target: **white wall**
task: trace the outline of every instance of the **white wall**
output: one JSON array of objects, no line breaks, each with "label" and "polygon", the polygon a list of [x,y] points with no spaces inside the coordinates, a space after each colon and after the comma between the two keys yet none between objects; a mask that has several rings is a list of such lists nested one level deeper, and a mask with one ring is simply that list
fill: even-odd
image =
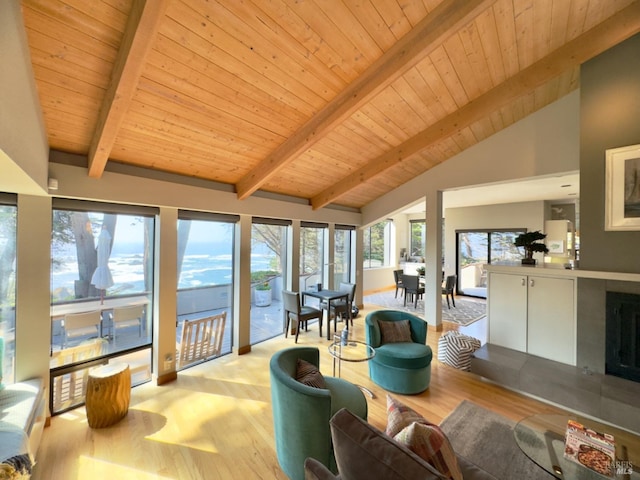
[{"label": "white wall", "polygon": [[16,380],[20,381],[39,376],[47,378],[49,370],[49,358],[51,325],[50,314],[50,273],[49,269],[51,254],[51,230],[52,222],[50,198],[43,196],[18,195],[17,220],[16,299],[16,369]]},{"label": "white wall", "polygon": [[35,195],[46,194],[48,159],[48,144],[31,64],[26,35],[24,28],[19,0],[2,0],[0,4],[0,63],[3,67],[0,79],[0,191],[29,193]]},{"label": "white wall", "polygon": [[121,174],[107,171],[98,179],[88,177],[86,168],[59,163],[50,163],[51,175],[59,180],[59,188],[55,196],[138,205],[145,205],[234,214],[242,214],[272,218],[294,219],[351,225],[361,225],[361,215],[357,212],[328,208],[313,210],[309,204],[251,196],[245,200],[239,200],[234,192],[176,183],[167,181]]}]

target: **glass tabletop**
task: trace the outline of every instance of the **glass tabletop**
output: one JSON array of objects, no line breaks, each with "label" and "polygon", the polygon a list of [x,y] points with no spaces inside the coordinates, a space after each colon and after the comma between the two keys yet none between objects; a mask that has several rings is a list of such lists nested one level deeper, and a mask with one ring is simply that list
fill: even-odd
[{"label": "glass tabletop", "polygon": [[[577,415],[537,414],[521,420],[514,428],[514,435],[516,442],[523,453],[542,468],[557,478],[562,479],[594,479],[601,480],[605,478],[626,479],[635,480],[640,478],[640,437],[632,433]],[[565,457],[565,435],[567,428],[567,422],[572,419],[597,432],[613,435],[616,449],[616,458],[610,466],[613,475],[603,475]]]},{"label": "glass tabletop", "polygon": [[369,360],[375,356],[375,350],[369,345],[364,342],[352,340],[347,341],[346,345],[343,345],[339,339],[339,336],[336,336],[337,340],[336,340],[328,346],[329,353],[334,357],[344,361],[355,362],[361,362]]}]

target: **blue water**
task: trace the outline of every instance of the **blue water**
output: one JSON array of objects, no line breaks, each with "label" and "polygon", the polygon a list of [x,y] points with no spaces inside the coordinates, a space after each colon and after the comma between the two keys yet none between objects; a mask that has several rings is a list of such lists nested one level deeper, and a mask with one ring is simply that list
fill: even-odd
[{"label": "blue water", "polygon": [[[232,282],[233,262],[231,253],[226,253],[219,251],[205,254],[202,247],[187,250],[183,262],[182,271],[177,288],[182,289],[213,285],[228,284]],[[115,285],[109,289],[108,293],[129,294],[144,292],[143,254],[127,253],[128,248],[121,248],[118,252],[115,248],[109,260],[109,266]],[[74,284],[78,277],[78,269],[75,251],[64,256],[56,255],[61,264],[52,274],[51,289],[57,299],[72,297],[74,290]],[[263,250],[259,253],[252,253],[251,271],[268,270],[272,268],[274,254],[266,249],[257,249],[254,245],[254,250]],[[206,250],[212,251],[211,245],[207,245]],[[230,250],[225,245],[224,250]]]}]

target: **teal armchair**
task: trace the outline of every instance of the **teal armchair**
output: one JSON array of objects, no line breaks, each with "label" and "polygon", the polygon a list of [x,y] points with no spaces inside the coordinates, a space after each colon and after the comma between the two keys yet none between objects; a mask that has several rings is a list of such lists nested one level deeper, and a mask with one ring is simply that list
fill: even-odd
[{"label": "teal armchair", "polygon": [[363,419],[367,419],[368,408],[365,397],[359,388],[351,383],[339,378],[325,376],[326,389],[311,387],[298,382],[295,378],[298,357],[319,367],[319,349],[314,347],[294,347],[275,352],[270,361],[270,380],[276,449],[278,461],[283,471],[293,480],[305,480],[304,464],[306,457],[312,457],[335,473],[337,469],[332,444],[330,428],[330,420],[335,413],[344,407]]},{"label": "teal armchair", "polygon": [[[370,378],[378,385],[389,391],[402,394],[417,394],[429,388],[431,373],[431,363],[433,355],[431,348],[426,344],[427,332],[427,323],[422,319],[405,311],[385,310],[379,310],[369,313],[366,317],[365,322],[366,328],[365,332],[367,344],[373,347],[376,353],[374,357],[368,362]],[[403,320],[409,320],[411,341],[385,343],[381,331],[379,322],[397,322]]]}]

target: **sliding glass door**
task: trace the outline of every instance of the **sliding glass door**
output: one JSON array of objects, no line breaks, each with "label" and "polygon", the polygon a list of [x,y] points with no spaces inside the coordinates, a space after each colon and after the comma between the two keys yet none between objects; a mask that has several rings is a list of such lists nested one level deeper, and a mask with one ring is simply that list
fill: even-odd
[{"label": "sliding glass door", "polygon": [[[232,352],[233,301],[234,229],[238,218],[232,215],[210,214],[204,212],[180,211],[178,223],[178,244],[177,263],[178,285],[177,295],[176,342],[177,354],[176,369],[182,369],[207,360],[218,354],[223,355]],[[208,318],[226,313],[220,351],[208,348],[208,342],[216,335],[208,334],[203,337],[192,333],[205,330],[216,323]],[[194,346],[196,339],[203,340],[200,349]]]},{"label": "sliding glass door", "polygon": [[513,244],[516,236],[525,231],[526,230],[469,230],[456,232],[457,248],[457,292],[460,294],[487,298],[486,272],[485,267],[488,264],[508,264],[519,260],[521,256],[517,248]]},{"label": "sliding glass door", "polygon": [[250,341],[252,345],[282,334],[284,330],[284,315],[282,307],[282,291],[287,283],[287,239],[289,234],[290,222],[276,219],[254,218],[252,226],[251,241],[251,277],[252,293]]}]

